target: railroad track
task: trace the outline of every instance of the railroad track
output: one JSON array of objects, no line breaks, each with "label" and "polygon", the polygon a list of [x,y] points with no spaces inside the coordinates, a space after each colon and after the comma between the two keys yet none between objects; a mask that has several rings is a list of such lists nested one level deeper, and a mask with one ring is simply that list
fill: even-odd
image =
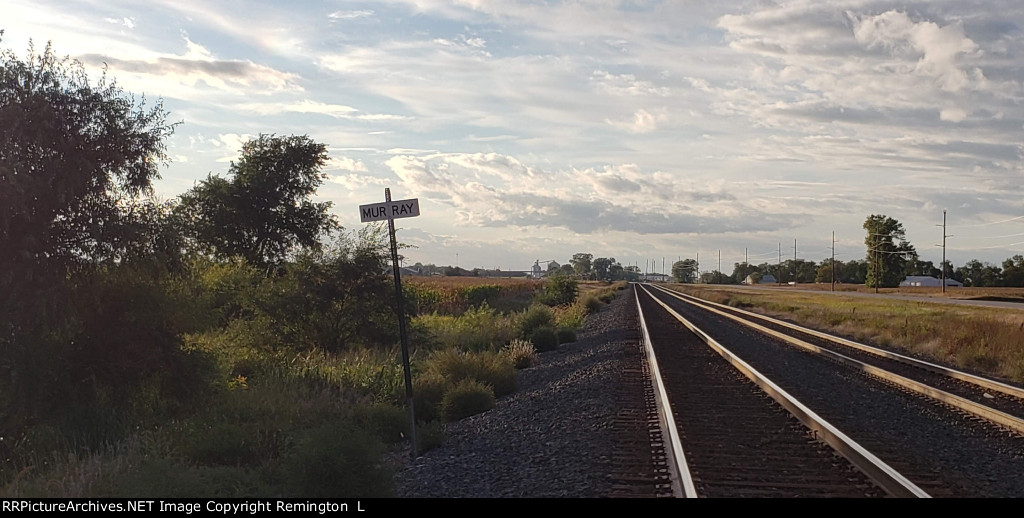
[{"label": "railroad track", "polygon": [[737,308],[704,300],[666,288],[654,286],[658,290],[757,330],[768,334],[807,351],[827,356],[831,360],[858,369],[908,391],[930,398],[1017,434],[1024,434],[1024,388],[994,380],[821,332]]},{"label": "railroad track", "polygon": [[[680,317],[672,318],[669,308],[639,287],[636,293],[643,335],[651,351],[650,361],[663,413],[663,422],[674,463],[673,471],[677,495],[692,497],[881,497],[888,495],[927,497],[926,493],[859,446],[755,371],[715,341],[701,335]],[[832,447],[819,439],[827,437]]]},{"label": "railroad track", "polygon": [[[716,407],[715,400],[730,392],[723,380],[697,382],[697,373],[682,374],[690,381],[669,381],[677,361],[706,366],[722,364],[704,343],[724,342],[752,361],[742,369],[759,370],[785,383],[787,389],[806,403],[800,421],[811,407],[838,427],[885,467],[873,468],[840,447],[836,465],[866,478],[850,477],[855,495],[878,496],[878,488],[893,496],[989,496],[1018,497],[1024,495],[1024,438],[1015,419],[1019,421],[1020,389],[992,380],[975,380],[966,373],[945,373],[946,368],[864,349],[863,344],[841,344],[842,352],[821,353],[833,340],[814,331],[795,329],[786,323],[769,321],[733,308],[717,306],[664,289],[637,287],[637,302],[649,327],[652,344],[665,377],[666,390],[673,399],[673,413],[683,429],[681,436],[683,456],[698,477],[694,477],[695,492],[702,496],[752,495],[789,496],[849,496],[847,485],[829,475],[808,475],[803,478],[829,482],[816,486],[800,482],[759,486],[757,481],[722,486],[728,477],[747,476],[755,460],[728,462],[728,458],[714,458],[725,446],[699,442],[727,434],[721,431],[754,418],[728,417],[732,403]],[[805,441],[821,448],[821,441],[832,432],[815,423],[796,426],[796,435],[805,434]],[[879,479],[878,470],[902,475],[914,489],[895,489]],[[766,454],[778,444],[800,442],[763,438],[761,447],[747,449]],[[722,413],[719,430],[692,431]],[[738,320],[755,320],[756,327],[747,327]],[[914,387],[926,384],[942,385],[940,389]],[[990,401],[999,408],[977,409]],[[866,366],[855,363],[867,359],[875,362]],[[794,340],[803,344],[796,348],[789,344]],[[900,379],[911,379],[909,389]],[[943,394],[936,403],[933,392]],[[707,395],[699,392],[715,386]],[[882,373],[890,369],[900,374]]]}]

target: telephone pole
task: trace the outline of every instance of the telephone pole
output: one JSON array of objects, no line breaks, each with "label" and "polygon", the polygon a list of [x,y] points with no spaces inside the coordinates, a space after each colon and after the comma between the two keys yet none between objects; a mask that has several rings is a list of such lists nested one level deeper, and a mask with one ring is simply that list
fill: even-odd
[{"label": "telephone pole", "polygon": [[718,253],[718,271],[717,269],[718,275],[718,279],[717,281],[720,285],[721,281],[721,251],[719,248]]},{"label": "telephone pole", "polygon": [[833,230],[832,235],[832,246],[831,269],[831,291],[835,292],[834,291],[835,281],[835,234]]},{"label": "telephone pole", "polygon": [[946,237],[954,237],[951,235],[946,235],[946,210],[943,210],[943,224],[942,222],[943,235],[941,247],[942,247],[942,262],[940,266],[941,272],[941,292],[945,294],[946,281],[946,257],[945,253],[946,249]]},{"label": "telephone pole", "polygon": [[781,242],[779,242],[778,245],[778,256],[777,275],[779,277],[775,280],[777,280],[777,284],[781,284]]}]

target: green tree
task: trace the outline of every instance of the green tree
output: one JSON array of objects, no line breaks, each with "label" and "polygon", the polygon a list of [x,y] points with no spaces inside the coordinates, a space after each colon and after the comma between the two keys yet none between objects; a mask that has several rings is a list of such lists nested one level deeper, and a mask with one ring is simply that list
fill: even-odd
[{"label": "green tree", "polygon": [[696,274],[697,264],[695,260],[691,259],[686,259],[673,263],[671,271],[673,277],[677,283],[694,283],[696,279]]},{"label": "green tree", "polygon": [[570,262],[575,274],[582,279],[589,279],[592,272],[592,265],[593,255],[588,253],[575,253]]},{"label": "green tree", "polygon": [[[823,260],[817,270],[815,275],[814,282],[819,283],[831,283],[833,279],[833,263],[831,258]],[[837,260],[834,265],[835,271],[834,280],[837,282],[842,282],[843,262]]]},{"label": "green tree", "polygon": [[742,284],[748,276],[757,271],[757,267],[745,262],[741,263],[734,263],[734,269],[732,274],[733,280],[735,284]]},{"label": "green tree", "polygon": [[108,404],[133,393],[131,386],[142,378],[159,385],[159,378],[179,357],[171,302],[164,292],[160,279],[128,263],[140,260],[159,260],[158,252],[177,248],[174,225],[166,223],[166,207],[152,200],[152,183],[166,159],[164,139],[174,132],[160,101],[149,107],[121,89],[104,74],[93,84],[81,64],[56,55],[49,44],[40,54],[31,45],[24,61],[8,49],[0,50],[0,352],[0,435],[11,438],[22,424],[66,418],[68,409],[83,413],[102,396]]},{"label": "green tree", "polygon": [[906,263],[904,272],[906,276],[931,276],[937,278],[941,277],[941,270],[935,267],[933,261],[922,261],[915,253]]},{"label": "green tree", "polygon": [[135,216],[131,209],[152,193],[152,181],[159,176],[158,167],[166,161],[164,139],[173,132],[174,124],[168,124],[161,102],[148,109],[104,76],[94,86],[80,64],[56,56],[49,44],[40,55],[30,46],[28,59],[23,61],[7,49],[0,51],[0,277],[24,277],[26,268],[36,270],[118,260],[134,240]]},{"label": "green tree", "polygon": [[905,231],[901,223],[894,219],[883,215],[870,215],[864,222],[863,227],[867,232],[866,238],[868,270],[866,280],[866,284],[871,287],[897,287],[905,278],[905,265],[909,258],[917,255],[913,246],[906,240]]},{"label": "green tree", "polygon": [[594,275],[597,280],[610,280],[610,269],[612,265],[617,263],[614,258],[606,258],[602,257],[593,260],[592,265]]},{"label": "green tree", "polygon": [[1018,254],[1005,260],[1002,264],[1002,277],[1004,286],[1013,287],[1024,287],[1024,256]]},{"label": "green tree", "polygon": [[181,196],[180,213],[187,217],[192,236],[205,250],[221,258],[242,257],[251,263],[262,267],[280,264],[291,254],[302,248],[319,249],[323,235],[337,228],[337,223],[329,213],[330,202],[313,202],[311,198],[326,176],[321,171],[327,160],[326,146],[305,136],[278,137],[273,135],[261,135],[243,145],[241,158],[229,167],[230,180],[212,175]]}]

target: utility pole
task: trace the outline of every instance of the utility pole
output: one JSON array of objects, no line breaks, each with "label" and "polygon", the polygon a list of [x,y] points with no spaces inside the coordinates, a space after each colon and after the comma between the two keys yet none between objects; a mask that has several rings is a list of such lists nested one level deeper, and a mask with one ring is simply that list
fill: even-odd
[{"label": "utility pole", "polygon": [[835,281],[835,234],[833,230],[832,235],[832,246],[831,269],[831,291],[835,292],[834,291]]},{"label": "utility pole", "polygon": [[946,258],[945,252],[946,250],[946,237],[954,237],[946,234],[946,210],[943,210],[943,222],[941,226],[943,230],[942,249],[942,262],[940,266],[941,272],[941,292],[945,294],[946,281],[945,283],[946,278],[945,274],[946,264],[945,266]]},{"label": "utility pole", "polygon": [[778,258],[777,273],[778,277],[777,280],[777,284],[781,284],[781,242],[779,242],[778,247]]},{"label": "utility pole", "polygon": [[798,277],[799,269],[797,262],[797,241],[798,240],[794,239],[794,247],[793,245],[794,251],[794,277],[793,281],[796,282]]},{"label": "utility pole", "polygon": [[699,249],[696,253],[696,259],[695,284],[699,284],[700,280],[699,258]]},{"label": "utility pole", "polygon": [[717,282],[721,285],[721,251],[719,248],[718,253],[718,278]]}]

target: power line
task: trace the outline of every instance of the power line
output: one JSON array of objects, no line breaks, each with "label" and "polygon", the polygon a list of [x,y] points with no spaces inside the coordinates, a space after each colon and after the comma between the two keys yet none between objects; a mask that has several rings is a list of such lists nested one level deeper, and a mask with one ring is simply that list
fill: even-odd
[{"label": "power line", "polygon": [[955,228],[968,227],[975,227],[992,225],[997,224],[1004,223],[1016,220],[1024,219],[1024,215],[1004,220],[977,224],[961,225]]}]

